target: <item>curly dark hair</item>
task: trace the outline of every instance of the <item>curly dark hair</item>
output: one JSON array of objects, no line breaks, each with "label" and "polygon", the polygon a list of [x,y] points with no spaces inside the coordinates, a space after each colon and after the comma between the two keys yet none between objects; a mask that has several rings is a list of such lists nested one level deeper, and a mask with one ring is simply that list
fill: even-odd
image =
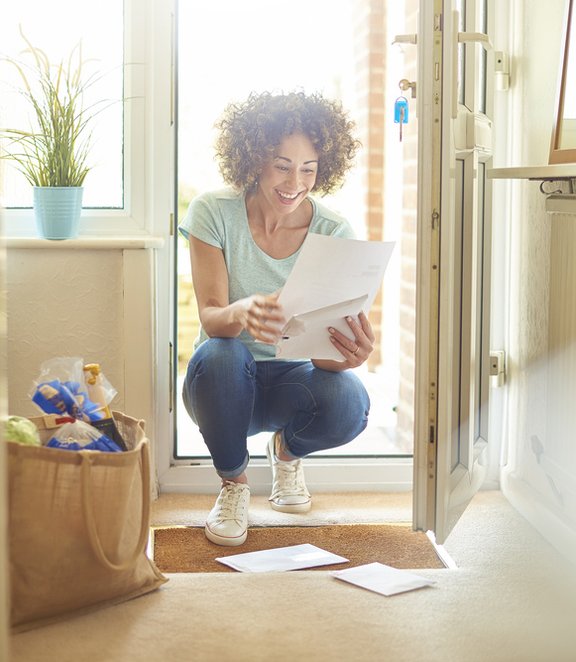
[{"label": "curly dark hair", "polygon": [[274,150],[286,136],[296,133],[303,133],[311,141],[319,156],[317,177],[313,190],[325,194],[331,193],[342,185],[345,174],[352,166],[354,157],[361,143],[352,136],[355,124],[350,120],[339,102],[326,99],[322,95],[297,92],[276,95],[268,92],[250,94],[246,101],[228,104],[216,125],[219,132],[215,147],[216,155],[224,181],[241,190],[248,191],[253,187],[264,165],[273,155]]}]

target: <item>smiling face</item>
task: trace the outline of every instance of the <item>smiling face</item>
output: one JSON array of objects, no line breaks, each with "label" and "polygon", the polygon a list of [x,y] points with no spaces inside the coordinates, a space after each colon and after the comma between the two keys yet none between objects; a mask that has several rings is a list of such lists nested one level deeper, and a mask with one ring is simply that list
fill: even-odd
[{"label": "smiling face", "polygon": [[258,190],[257,195],[264,199],[267,204],[278,213],[284,215],[293,212],[304,200],[315,184],[318,168],[318,155],[309,139],[304,134],[296,133],[285,137],[275,150],[273,158],[264,166],[258,180]]}]

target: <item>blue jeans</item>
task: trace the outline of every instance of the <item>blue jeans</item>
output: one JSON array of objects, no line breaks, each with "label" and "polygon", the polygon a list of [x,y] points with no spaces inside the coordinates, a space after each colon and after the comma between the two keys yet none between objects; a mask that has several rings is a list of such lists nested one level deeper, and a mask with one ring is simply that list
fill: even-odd
[{"label": "blue jeans", "polygon": [[243,473],[248,463],[247,437],[265,431],[281,431],[283,442],[288,454],[295,458],[348,443],[365,429],[370,406],[369,397],[361,381],[351,371],[331,372],[316,368],[310,361],[256,361],[242,342],[235,338],[211,338],[202,343],[196,350],[189,363],[183,389],[183,401],[190,416],[198,426],[211,455],[217,473],[223,478],[234,478]]}]

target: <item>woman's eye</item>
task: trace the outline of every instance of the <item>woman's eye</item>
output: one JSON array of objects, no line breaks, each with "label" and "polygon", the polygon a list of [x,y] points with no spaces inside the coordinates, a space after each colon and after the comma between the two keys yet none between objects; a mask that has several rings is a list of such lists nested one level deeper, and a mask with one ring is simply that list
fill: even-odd
[{"label": "woman's eye", "polygon": [[288,167],[279,165],[277,165],[276,168],[281,171],[284,172],[288,171]]}]

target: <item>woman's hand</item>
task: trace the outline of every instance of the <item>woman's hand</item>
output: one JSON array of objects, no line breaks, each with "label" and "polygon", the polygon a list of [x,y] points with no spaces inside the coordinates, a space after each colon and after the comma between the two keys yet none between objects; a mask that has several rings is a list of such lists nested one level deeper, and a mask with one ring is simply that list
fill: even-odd
[{"label": "woman's hand", "polygon": [[375,339],[370,322],[364,313],[360,311],[357,322],[351,317],[347,317],[346,320],[355,338],[351,339],[332,327],[328,328],[330,335],[330,340],[336,348],[342,355],[345,361],[344,365],[341,369],[358,367],[366,361],[372,352]]},{"label": "woman's hand", "polygon": [[286,322],[283,312],[282,306],[278,303],[279,292],[269,295],[254,295],[245,299],[241,300],[240,316],[239,320],[243,327],[254,339],[267,344],[274,344],[280,339],[282,330]]}]

